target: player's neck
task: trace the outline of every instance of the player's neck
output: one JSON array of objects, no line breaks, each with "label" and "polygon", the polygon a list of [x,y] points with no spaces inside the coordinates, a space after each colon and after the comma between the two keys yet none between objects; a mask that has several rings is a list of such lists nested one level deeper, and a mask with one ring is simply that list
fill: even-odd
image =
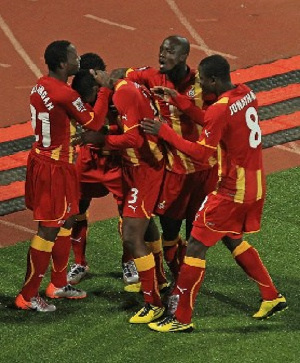
[{"label": "player's neck", "polygon": [[222,95],[224,93],[235,88],[236,88],[236,86],[230,82],[225,82],[227,83],[223,83],[222,86],[221,85],[217,91],[217,95],[218,97]]},{"label": "player's neck", "polygon": [[168,79],[175,85],[175,87],[179,85],[185,78],[189,70],[187,65],[185,64],[177,64],[175,67],[170,70],[167,74]]},{"label": "player's neck", "polygon": [[59,72],[49,71],[48,76],[59,80],[65,83],[67,83],[68,79],[68,77],[65,73]]}]

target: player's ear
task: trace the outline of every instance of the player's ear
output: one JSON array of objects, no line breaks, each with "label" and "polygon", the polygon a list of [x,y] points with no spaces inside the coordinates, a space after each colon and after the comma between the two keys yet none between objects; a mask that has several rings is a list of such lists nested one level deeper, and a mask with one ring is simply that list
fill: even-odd
[{"label": "player's ear", "polygon": [[66,67],[67,63],[65,62],[60,62],[59,67],[57,68],[64,69]]},{"label": "player's ear", "polygon": [[179,58],[179,59],[181,62],[185,62],[188,56],[188,54],[181,54]]}]

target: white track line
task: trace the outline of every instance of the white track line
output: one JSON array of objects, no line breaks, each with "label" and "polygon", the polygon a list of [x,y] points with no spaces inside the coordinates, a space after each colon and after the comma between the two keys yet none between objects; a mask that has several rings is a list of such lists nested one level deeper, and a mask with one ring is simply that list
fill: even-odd
[{"label": "white track line", "polygon": [[290,152],[295,154],[300,155],[300,149],[299,145],[295,142],[291,142],[290,144],[289,142],[289,146],[281,145],[274,146],[278,149]]},{"label": "white track line", "polygon": [[11,65],[10,64],[6,64],[0,63],[0,67],[5,68],[11,67]]},{"label": "white track line", "polygon": [[209,48],[202,38],[190,23],[184,15],[180,10],[176,4],[177,3],[173,0],[165,0],[171,9],[175,14],[179,20],[182,24],[188,31],[197,44],[191,44],[191,47],[196,49],[201,50],[207,55],[218,54],[231,59],[236,59],[237,57],[226,53],[218,52],[220,51],[215,51]]},{"label": "white track line", "polygon": [[35,234],[36,232],[36,230],[33,230],[17,224],[3,220],[0,220],[0,224],[4,225],[8,227],[12,227],[13,228],[21,231]]},{"label": "white track line", "polygon": [[0,27],[11,43],[15,50],[21,57],[29,68],[34,74],[37,78],[41,77],[42,75],[41,71],[40,70],[34,63],[30,58],[22,46],[19,42],[15,37],[10,29],[0,14]]},{"label": "white track line", "polygon": [[137,29],[136,28],[126,25],[113,22],[110,21],[106,19],[102,18],[100,18],[96,16],[90,14],[86,14],[85,17],[95,20],[99,22],[113,26],[116,26],[124,29],[133,31]]}]

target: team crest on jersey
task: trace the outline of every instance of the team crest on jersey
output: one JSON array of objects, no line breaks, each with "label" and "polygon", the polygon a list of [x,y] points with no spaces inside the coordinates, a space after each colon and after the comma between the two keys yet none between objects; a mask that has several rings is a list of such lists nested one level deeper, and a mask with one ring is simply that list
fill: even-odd
[{"label": "team crest on jersey", "polygon": [[160,209],[165,209],[165,205],[166,201],[165,200],[163,201],[157,204],[159,205],[157,206],[159,210]]},{"label": "team crest on jersey", "polygon": [[79,97],[74,101],[72,103],[79,113],[80,112],[86,111],[86,109],[80,97]]},{"label": "team crest on jersey", "polygon": [[196,97],[195,96],[195,90],[193,85],[190,90],[187,92],[187,96],[191,97],[192,98]]}]

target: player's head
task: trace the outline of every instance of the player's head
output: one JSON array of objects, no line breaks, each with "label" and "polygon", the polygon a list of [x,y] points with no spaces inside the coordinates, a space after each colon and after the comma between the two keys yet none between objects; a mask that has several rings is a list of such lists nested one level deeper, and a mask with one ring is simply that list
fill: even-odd
[{"label": "player's head", "polygon": [[49,71],[56,72],[59,70],[65,70],[67,77],[75,74],[78,72],[79,68],[80,57],[78,55],[75,46],[66,40],[57,40],[48,45],[45,51],[44,55],[45,63],[47,64]]},{"label": "player's head", "polygon": [[95,53],[90,52],[82,55],[81,54],[80,65],[80,69],[90,69],[106,71],[106,65],[103,60],[99,55]]},{"label": "player's head", "polygon": [[175,35],[173,35],[164,39],[160,47],[159,51],[159,55],[160,73],[167,73],[173,70],[177,66],[181,66],[186,64],[186,60],[189,54],[190,50],[190,44],[187,38]]},{"label": "player's head", "polygon": [[72,81],[72,88],[76,90],[79,94],[81,97],[83,102],[92,104],[95,102],[98,90],[99,90],[99,86],[90,71],[86,69],[81,69],[74,77]]},{"label": "player's head", "polygon": [[211,55],[201,60],[198,68],[200,77],[200,85],[203,90],[203,92],[208,93],[212,93],[219,94],[221,89],[222,91],[225,85],[231,84],[230,71],[230,66],[228,62],[225,58],[220,55]]}]

